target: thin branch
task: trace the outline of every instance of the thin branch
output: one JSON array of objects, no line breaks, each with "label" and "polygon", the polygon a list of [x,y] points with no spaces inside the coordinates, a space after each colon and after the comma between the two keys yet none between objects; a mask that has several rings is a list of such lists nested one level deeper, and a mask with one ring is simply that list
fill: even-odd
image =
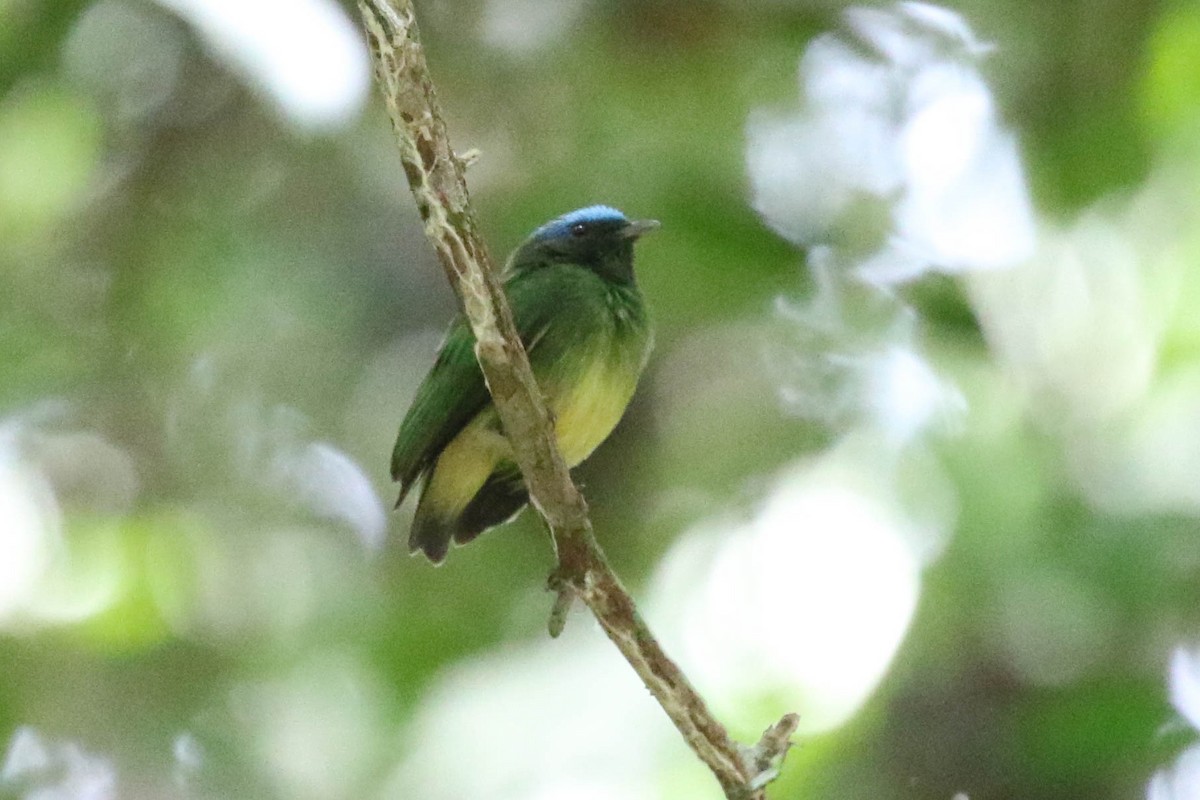
[{"label": "thin branch", "polygon": [[556,445],[553,426],[514,325],[504,291],[477,228],[463,173],[468,158],[453,153],[426,62],[410,0],[359,0],[359,7],[375,57],[377,74],[397,138],[403,167],[428,237],[461,302],[476,339],[476,354],[533,504],[549,526],[558,561],[549,583],[558,596],[549,622],[552,635],[561,631],[572,598],[577,597],[589,607],[611,640],[618,647],[699,758],[710,768],[729,800],[764,800],[763,787],[775,777],[796,725],[795,715],[788,715],[769,730],[753,749],[736,745],[679,668],[667,656],[642,619],[632,599],[609,566],[594,537],[586,506]]}]

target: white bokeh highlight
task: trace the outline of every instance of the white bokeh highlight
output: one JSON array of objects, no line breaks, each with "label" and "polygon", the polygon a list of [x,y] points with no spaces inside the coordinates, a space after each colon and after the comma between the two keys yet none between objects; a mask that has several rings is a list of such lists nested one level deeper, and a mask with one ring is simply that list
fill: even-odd
[{"label": "white bokeh highlight", "polygon": [[20,460],[12,447],[0,440],[0,528],[3,532],[3,555],[0,559],[0,627],[25,613],[29,599],[61,553],[63,548],[61,514],[51,487],[43,477]]},{"label": "white bokeh highlight", "polygon": [[387,529],[387,517],[383,503],[366,473],[353,459],[329,443],[311,442],[299,446],[282,448],[271,456],[266,471],[266,481],[278,491],[287,494],[317,517],[347,526],[369,550],[376,551],[383,545]]},{"label": "white bokeh highlight", "polygon": [[861,279],[882,285],[908,281],[930,270],[954,273],[1008,266],[1028,256],[1034,245],[1034,218],[1018,149],[1011,133],[1001,124],[991,92],[977,68],[988,47],[977,42],[963,18],[948,10],[921,3],[901,3],[890,9],[848,9],[844,30],[816,37],[800,61],[800,108],[796,110],[758,110],[748,125],[747,163],[755,208],[779,234],[802,246],[830,245],[847,248],[859,256],[849,266]]},{"label": "white bokeh highlight", "polygon": [[1146,794],[1147,800],[1196,800],[1200,795],[1200,747],[1191,747],[1184,751],[1170,767],[1155,773],[1148,786]]},{"label": "white bokeh highlight", "polygon": [[632,671],[595,625],[576,614],[559,641],[541,640],[498,650],[464,661],[447,672],[425,696],[397,752],[406,754],[386,784],[385,797],[419,796],[428,800],[454,800],[465,797],[486,797],[495,800],[539,800],[562,797],[619,797],[631,800],[652,800],[661,796],[654,784],[663,773],[663,751],[674,751],[690,762],[683,744]]},{"label": "white bokeh highlight", "polygon": [[365,103],[370,83],[370,60],[361,32],[334,0],[158,0],[193,25],[212,52],[270,99],[292,125],[304,130],[321,130],[344,126],[355,118]]},{"label": "white bokeh highlight", "polygon": [[[16,417],[0,423],[0,533],[3,551],[0,560],[0,630],[26,631],[46,626],[79,622],[106,610],[119,599],[125,571],[113,543],[117,526],[99,524],[93,527],[92,547],[84,554],[74,551],[67,541],[63,510],[52,478],[57,460],[71,461],[72,452],[90,469],[96,465],[122,464],[120,458],[112,459],[119,451],[94,434],[72,433],[49,434],[35,431],[33,420]],[[91,499],[104,503],[127,500],[127,476],[100,472],[91,486]]]},{"label": "white bokeh highlight", "polygon": [[[1168,687],[1171,703],[1191,728],[1200,733],[1200,649],[1180,646],[1172,654],[1168,670]],[[1172,765],[1155,773],[1148,785],[1146,794],[1147,800],[1194,800],[1200,796],[1200,745],[1193,745],[1183,751]]]},{"label": "white bokeh highlight", "polygon": [[225,481],[224,491],[258,490],[262,496],[347,531],[368,551],[376,551],[384,542],[387,526],[387,510],[366,470],[349,454],[329,442],[314,439],[311,421],[297,409],[287,405],[268,402],[261,391],[242,386],[238,378],[213,355],[199,356],[165,405],[166,447],[181,469],[193,469],[200,464]]},{"label": "white bokeh highlight", "polygon": [[1194,265],[1184,254],[1200,205],[1195,190],[1195,172],[1177,167],[1157,170],[1136,192],[1103,198],[1069,222],[1047,227],[1032,258],[1013,270],[969,276],[965,286],[1002,377],[1019,392],[1030,417],[1062,439],[1068,473],[1084,497],[1097,509],[1114,514],[1200,513],[1200,413],[1200,370],[1192,360],[1171,356],[1190,336],[1188,298],[1194,295]]},{"label": "white bokeh highlight", "polygon": [[356,654],[334,651],[309,653],[290,669],[278,672],[263,680],[249,680],[234,687],[229,700],[231,711],[246,731],[246,740],[281,796],[306,800],[343,796],[361,796],[374,777],[369,773],[385,742],[386,695],[374,672],[365,669]]},{"label": "white bokeh highlight", "polygon": [[896,287],[935,272],[954,274],[997,271],[1027,260],[1036,245],[1034,214],[1015,137],[1004,125],[979,65],[992,47],[979,41],[961,15],[930,4],[907,2],[881,8],[851,7],[844,12],[841,28],[814,38],[800,58],[798,106],[754,111],[747,126],[746,160],[754,207],[773,230],[803,249],[816,285],[807,300],[779,302],[782,346],[768,352],[768,368],[775,372],[783,408],[844,434],[864,427],[879,432],[892,450],[911,446],[932,434],[958,431],[968,409],[961,391],[941,374],[922,344],[918,313],[898,295]]},{"label": "white bokeh highlight", "polygon": [[1172,705],[1195,730],[1200,731],[1200,649],[1188,649],[1180,646],[1172,654],[1169,666],[1168,679],[1169,694]]},{"label": "white bokeh highlight", "polygon": [[752,731],[780,703],[800,714],[802,732],[813,733],[833,729],[855,713],[882,679],[912,619],[920,587],[920,561],[910,544],[922,535],[892,497],[850,477],[850,465],[837,453],[814,463],[797,465],[780,477],[759,511],[746,522],[708,522],[686,535],[668,553],[656,579],[649,606],[651,619],[661,620],[663,638],[677,646],[678,657],[721,719]]},{"label": "white bokeh highlight", "polygon": [[938,373],[919,344],[917,313],[880,288],[852,281],[838,269],[836,252],[824,245],[810,252],[809,265],[816,279],[816,290],[806,302],[777,300],[778,336],[765,353],[765,365],[775,380],[781,405],[786,412],[817,421],[835,430],[869,429],[880,433],[888,448],[900,449],[935,433],[955,433],[961,426],[968,407],[958,387]]},{"label": "white bokeh highlight", "polygon": [[109,757],[90,752],[76,742],[53,740],[31,726],[20,726],[14,731],[0,768],[0,790],[8,797],[10,792],[17,793],[25,800],[114,800],[118,797],[117,770]]}]

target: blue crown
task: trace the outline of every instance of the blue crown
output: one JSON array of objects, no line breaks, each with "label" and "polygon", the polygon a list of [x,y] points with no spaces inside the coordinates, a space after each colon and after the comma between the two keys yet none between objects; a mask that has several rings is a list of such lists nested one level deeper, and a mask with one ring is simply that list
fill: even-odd
[{"label": "blue crown", "polygon": [[593,205],[569,212],[543,225],[534,231],[531,238],[537,240],[546,240],[566,236],[573,225],[582,222],[629,222],[624,214],[615,208],[603,205]]}]

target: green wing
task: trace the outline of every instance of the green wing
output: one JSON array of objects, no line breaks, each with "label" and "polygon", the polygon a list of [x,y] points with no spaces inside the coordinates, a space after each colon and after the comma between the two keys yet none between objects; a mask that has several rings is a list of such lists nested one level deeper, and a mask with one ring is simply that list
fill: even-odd
[{"label": "green wing", "polygon": [[402,502],[418,476],[445,446],[490,400],[473,349],[475,339],[461,314],[453,322],[433,367],[418,389],[414,401],[401,425],[392,455],[391,470],[392,479],[401,483],[401,491],[397,506]]},{"label": "green wing", "polygon": [[[393,479],[401,483],[399,505],[423,471],[431,465],[445,446],[481,411],[491,403],[473,348],[475,340],[464,317],[460,315],[453,322],[433,368],[422,383],[400,429],[392,455],[391,472]],[[525,347],[533,353],[537,351],[556,313],[561,313],[563,300],[561,275],[557,281],[549,269],[513,274],[505,286],[517,328]]]}]

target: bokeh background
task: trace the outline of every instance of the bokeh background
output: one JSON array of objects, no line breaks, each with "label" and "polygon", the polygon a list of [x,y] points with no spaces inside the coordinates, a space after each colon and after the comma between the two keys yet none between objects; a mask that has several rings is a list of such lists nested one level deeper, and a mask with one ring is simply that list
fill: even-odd
[{"label": "bokeh background", "polygon": [[[747,742],[788,709],[802,713],[801,733],[772,798],[1200,799],[1200,3],[972,0],[948,8],[808,2],[444,0],[417,7],[455,145],[483,151],[469,175],[484,232],[499,256],[553,215],[599,201],[664,222],[639,248],[639,278],[657,324],[657,347],[629,415],[579,472],[601,541],[666,643],[734,733]],[[410,506],[394,514],[386,467],[396,428],[456,305],[421,235],[352,5],[325,0],[0,0],[0,797],[64,800],[119,798],[718,798],[718,791],[587,615],[577,611],[560,641],[545,638],[551,548],[531,513],[432,567],[404,552]]]}]

